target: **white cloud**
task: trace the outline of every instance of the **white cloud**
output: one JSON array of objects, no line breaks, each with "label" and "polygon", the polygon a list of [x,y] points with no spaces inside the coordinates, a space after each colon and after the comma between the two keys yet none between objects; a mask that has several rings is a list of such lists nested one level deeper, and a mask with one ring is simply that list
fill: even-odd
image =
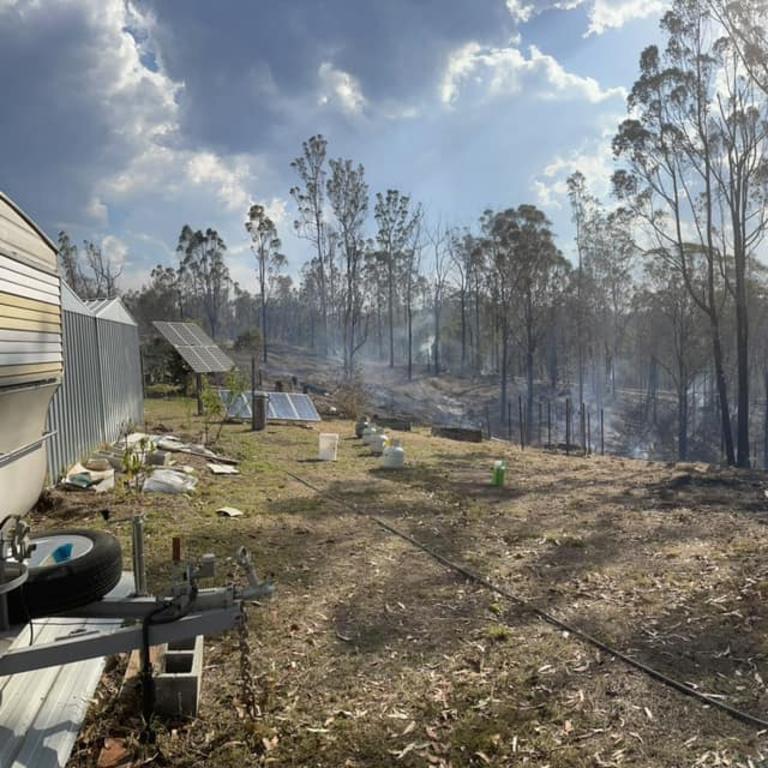
[{"label": "white cloud", "polygon": [[536,7],[531,3],[525,3],[520,0],[506,0],[506,7],[516,22],[523,23],[527,22],[536,12]]},{"label": "white cloud", "polygon": [[318,70],[318,76],[320,83],[320,91],[318,100],[320,105],[338,105],[343,112],[350,115],[360,115],[366,106],[367,101],[363,94],[358,79],[349,73],[334,67],[331,63],[326,61],[321,64]]},{"label": "white cloud", "polygon": [[584,36],[603,34],[606,30],[620,28],[630,21],[655,16],[660,16],[670,3],[660,0],[594,0],[589,9],[589,27]]},{"label": "white cloud", "polygon": [[568,153],[555,155],[538,177],[532,180],[532,188],[540,205],[546,208],[560,209],[567,203],[567,177],[579,170],[585,177],[587,186],[591,194],[608,203],[611,192],[611,177],[615,169],[611,142],[620,118],[616,115],[605,118],[605,126],[598,138],[587,142],[579,148]]},{"label": "white cloud", "polygon": [[[123,0],[49,0],[49,2],[78,8],[88,29],[88,45],[84,47],[82,79],[110,130],[119,162],[114,171],[94,181],[90,198],[82,213],[98,226],[107,226],[110,203],[149,197],[172,199],[181,194],[195,192],[200,202],[219,212],[245,211],[250,199],[250,188],[255,185],[257,172],[264,164],[255,156],[233,155],[223,156],[211,150],[182,147],[179,99],[185,84],[171,78],[165,70],[161,53],[155,46],[153,34],[155,21],[151,13]],[[40,11],[35,1],[0,0],[0,12],[9,8],[32,13]]]},{"label": "white cloud", "polygon": [[553,57],[542,52],[535,46],[529,46],[529,57],[514,46],[500,48],[484,47],[476,42],[470,42],[451,53],[440,86],[440,99],[446,105],[454,104],[469,90],[484,99],[528,93],[537,98],[545,100],[582,99],[594,104],[613,98],[625,98],[627,92],[622,88],[603,89],[594,78],[582,76],[569,72]]},{"label": "white cloud", "polygon": [[618,29],[631,21],[661,15],[670,3],[662,0],[506,0],[506,6],[514,21],[521,24],[526,23],[536,16],[548,10],[557,10],[568,11],[582,6],[586,7],[589,24],[584,36],[599,35],[611,29]]},{"label": "white cloud", "polygon": [[128,264],[128,246],[119,237],[112,235],[108,235],[102,238],[101,245],[102,252],[106,259],[114,265],[118,269]]}]

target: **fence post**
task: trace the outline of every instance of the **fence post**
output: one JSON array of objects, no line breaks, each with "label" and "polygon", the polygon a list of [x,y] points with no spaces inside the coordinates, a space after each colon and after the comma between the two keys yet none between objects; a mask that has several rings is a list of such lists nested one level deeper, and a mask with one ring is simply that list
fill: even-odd
[{"label": "fence post", "polygon": [[600,410],[600,435],[601,455],[605,455],[604,440],[604,410],[602,407]]},{"label": "fence post", "polygon": [[252,431],[257,431],[256,398],[256,360],[255,356],[251,356],[251,407],[252,411],[251,428]]},{"label": "fence post", "polygon": [[551,402],[548,398],[547,403],[547,443],[549,448],[552,449],[551,421]]},{"label": "fence post", "polygon": [[585,405],[582,400],[580,408],[580,422],[581,440],[581,444],[582,452],[586,454],[586,424]]},{"label": "fence post", "polygon": [[587,455],[591,455],[591,413],[589,409],[587,411]]},{"label": "fence post", "polygon": [[511,401],[507,400],[507,429],[508,439],[510,443],[512,440],[512,406]]},{"label": "fence post", "polygon": [[518,395],[519,417],[520,444],[521,450],[524,450],[525,443],[524,434],[523,405],[522,407],[522,395]]},{"label": "fence post", "polygon": [[539,399],[538,404],[538,441],[539,447],[541,447],[542,441],[542,425],[543,415],[542,417],[543,409],[541,399]]},{"label": "fence post", "polygon": [[566,454],[569,455],[570,451],[571,427],[571,405],[570,398],[566,398],[565,405],[565,432]]}]

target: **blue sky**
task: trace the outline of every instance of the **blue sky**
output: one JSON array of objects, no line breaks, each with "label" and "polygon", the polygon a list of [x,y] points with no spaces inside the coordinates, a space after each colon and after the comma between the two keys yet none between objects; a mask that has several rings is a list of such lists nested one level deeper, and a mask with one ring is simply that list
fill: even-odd
[{"label": "blue sky", "polygon": [[155,263],[173,263],[176,240],[182,225],[217,228],[229,246],[232,274],[245,288],[254,289],[255,277],[243,223],[249,202],[265,203],[278,223],[292,272],[299,270],[306,248],[292,233],[293,210],[288,191],[295,181],[289,164],[305,138],[321,131],[329,140],[329,153],[364,163],[372,192],[396,186],[422,202],[431,216],[449,224],[473,226],[482,210],[533,202],[552,218],[561,248],[569,254],[572,234],[564,178],[580,168],[596,194],[607,198],[611,167],[610,140],[625,111],[625,96],[634,79],[641,48],[658,40],[658,21],[665,5],[658,0],[139,0],[0,0],[0,184],[53,238],[62,227],[78,240],[93,239],[124,266],[123,287],[140,286]]}]

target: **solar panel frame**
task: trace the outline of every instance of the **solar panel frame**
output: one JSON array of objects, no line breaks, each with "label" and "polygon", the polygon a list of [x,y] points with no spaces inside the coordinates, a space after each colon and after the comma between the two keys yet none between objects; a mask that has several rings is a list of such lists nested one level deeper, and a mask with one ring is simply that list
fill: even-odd
[{"label": "solar panel frame", "polygon": [[[267,419],[273,421],[285,421],[318,422],[322,420],[310,396],[305,394],[270,392],[255,392],[259,396],[266,395],[268,399],[267,406]],[[227,409],[227,415],[234,419],[248,420],[252,416],[250,391],[241,394],[232,400],[229,390],[220,388],[217,393]]]},{"label": "solar panel frame", "polygon": [[226,372],[235,367],[234,363],[208,335],[199,326],[189,323],[179,323],[164,321],[155,321],[153,324],[158,331],[173,347],[195,373],[205,373]]}]

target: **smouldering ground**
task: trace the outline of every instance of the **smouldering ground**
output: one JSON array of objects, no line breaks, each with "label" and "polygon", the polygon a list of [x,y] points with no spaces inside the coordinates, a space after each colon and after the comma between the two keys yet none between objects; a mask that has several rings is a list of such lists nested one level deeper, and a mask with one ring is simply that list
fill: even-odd
[{"label": "smouldering ground", "polygon": [[[115,492],[110,498],[71,494],[37,523],[42,527],[81,524],[103,527],[97,512],[106,505],[119,517],[140,506],[149,514],[150,581],[157,592],[168,582],[171,536],[182,535],[188,555],[212,551],[224,559],[245,542],[261,570],[274,572],[279,592],[271,605],[250,608],[250,636],[261,714],[254,720],[240,716],[236,636],[207,640],[202,707],[198,721],[160,725],[158,751],[135,748],[137,764],[180,766],[517,766],[759,766],[768,752],[767,735],[663,686],[466,581],[365,519],[372,513],[637,658],[757,716],[768,716],[768,581],[765,483],[763,474],[707,471],[705,467],[554,455],[491,443],[469,445],[433,438],[422,432],[404,435],[409,467],[401,472],[383,472],[344,422],[323,422],[321,429],[342,434],[338,463],[315,463],[318,429],[274,426],[254,435],[238,425],[225,427],[217,448],[241,459],[241,478],[213,478],[202,471],[200,489],[191,499]],[[138,731],[137,711],[114,697],[124,663],[117,663],[105,679],[70,765],[92,766],[105,735],[133,739]],[[191,435],[201,428],[182,402],[150,401],[148,423]],[[362,515],[352,513],[283,475],[285,469],[357,505]],[[509,461],[506,489],[490,487],[491,460],[502,457]],[[226,503],[246,512],[241,519],[220,519],[213,510]],[[128,553],[128,525],[113,524]]]}]

